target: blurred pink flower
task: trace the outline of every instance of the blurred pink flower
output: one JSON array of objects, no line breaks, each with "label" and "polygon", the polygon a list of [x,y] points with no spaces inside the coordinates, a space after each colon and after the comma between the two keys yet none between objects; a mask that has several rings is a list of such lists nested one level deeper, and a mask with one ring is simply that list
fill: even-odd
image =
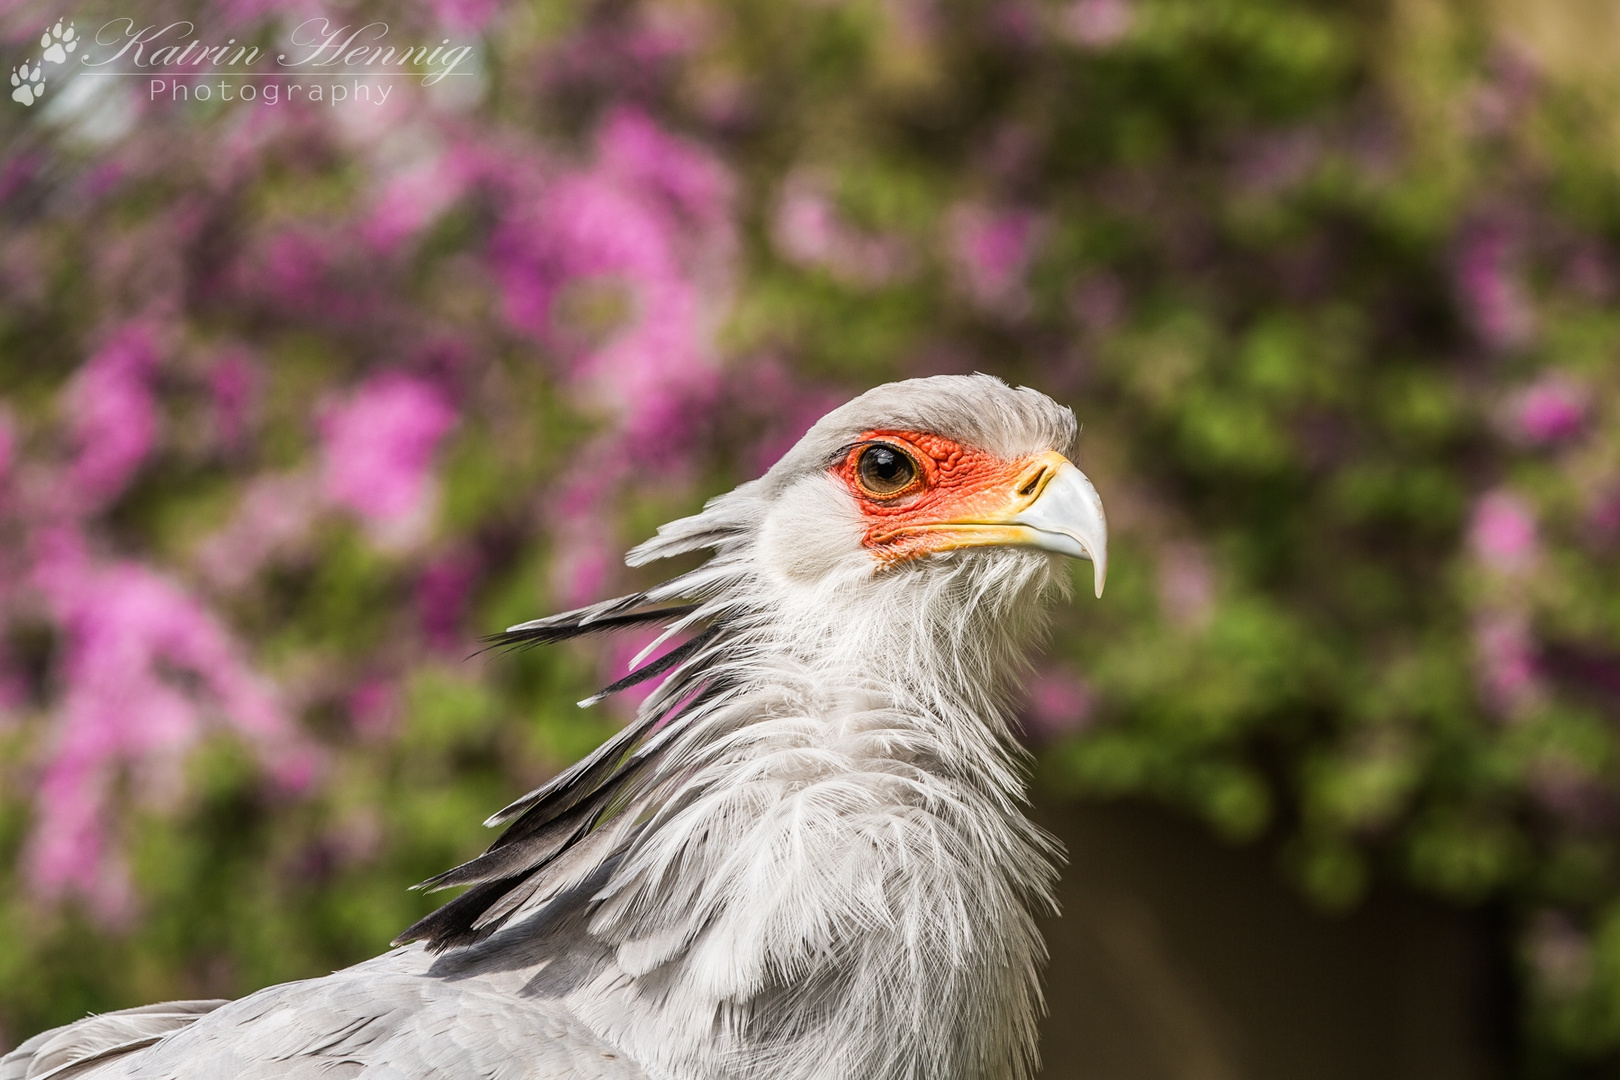
[{"label": "blurred pink flower", "polygon": [[422,515],[431,496],[431,466],[437,446],[453,425],[457,415],[444,393],[428,381],[395,372],[376,376],[359,386],[344,402],[328,407],[321,419],[321,493],[330,503],[352,510],[373,526],[398,527]]},{"label": "blurred pink flower", "polygon": [[1586,509],[1587,525],[1598,542],[1607,545],[1620,538],[1620,490],[1611,484],[1600,487],[1590,495]]},{"label": "blurred pink flower", "polygon": [[1517,247],[1504,227],[1483,225],[1464,236],[1455,265],[1455,278],[1463,313],[1476,335],[1486,347],[1496,350],[1520,348],[1528,344],[1534,333],[1534,314],[1529,295],[1521,279]]},{"label": "blurred pink flower", "polygon": [[640,111],[626,107],[613,111],[598,132],[596,164],[555,177],[509,216],[495,238],[490,256],[502,289],[506,317],[514,326],[553,344],[566,344],[556,308],[565,286],[586,282],[612,282],[624,287],[630,308],[601,341],[570,349],[572,374],[641,446],[666,448],[685,428],[692,402],[710,397],[718,383],[718,362],[711,343],[735,244],[728,222],[732,183],[714,159],[691,144],[664,133]]},{"label": "blurred pink flower", "polygon": [[435,558],[425,566],[418,579],[415,594],[416,606],[424,636],[431,647],[441,650],[454,649],[463,642],[462,623],[478,568],[477,560],[468,552],[455,552]]},{"label": "blurred pink flower", "polygon": [[656,193],[672,207],[704,228],[726,227],[733,200],[733,182],[719,160],[694,145],[664,133],[643,111],[623,106],[609,116],[599,136],[599,166],[631,185]]},{"label": "blurred pink flower", "polygon": [[1037,675],[1029,684],[1029,705],[1026,715],[1029,734],[1038,738],[1049,739],[1085,730],[1092,720],[1095,704],[1095,695],[1088,683],[1072,673],[1059,669],[1051,669]]},{"label": "blurred pink flower", "polygon": [[13,419],[7,411],[0,409],[0,485],[3,485],[10,475],[15,455],[15,427]]},{"label": "blurred pink flower", "polygon": [[546,505],[554,545],[548,582],[556,603],[571,609],[603,598],[613,568],[623,549],[609,533],[603,499],[627,478],[634,463],[605,440],[585,449],[576,462],[571,478],[560,483]]},{"label": "blurred pink flower", "polygon": [[375,313],[380,302],[375,292],[376,278],[357,270],[353,232],[349,229],[305,224],[282,230],[264,241],[261,247],[249,253],[258,260],[244,264],[237,283],[252,304],[268,303],[307,320],[315,318],[347,322],[358,322]]},{"label": "blurred pink flower", "polygon": [[872,288],[893,282],[910,271],[913,261],[905,243],[899,237],[863,232],[843,219],[830,196],[815,179],[801,174],[790,176],[784,184],[772,225],[772,240],[785,259],[795,265],[822,268],[839,281]]},{"label": "blurred pink flower", "polygon": [[1088,277],[1077,285],[1069,295],[1069,310],[1080,325],[1091,334],[1106,335],[1116,328],[1124,319],[1127,298],[1124,287],[1117,277],[1111,274],[1104,273]]},{"label": "blurred pink flower", "polygon": [[250,480],[234,514],[225,526],[203,541],[197,549],[196,563],[213,585],[226,589],[235,589],[246,583],[268,559],[298,542],[308,534],[318,508],[318,493],[312,479],[304,473],[260,475]]},{"label": "blurred pink flower", "polygon": [[1027,304],[1024,275],[1033,256],[1039,231],[1037,218],[1030,212],[1019,210],[996,210],[972,204],[957,207],[950,216],[947,241],[951,261],[968,294],[980,307],[1018,315]]},{"label": "blurred pink flower", "polygon": [[398,725],[401,706],[399,691],[396,684],[382,677],[372,677],[364,680],[352,690],[347,699],[347,706],[355,733],[363,739],[372,740],[384,738],[393,733]]},{"label": "blurred pink flower", "polygon": [[483,30],[500,6],[499,0],[430,0],[430,6],[435,16],[446,30],[459,33],[476,33]]},{"label": "blurred pink flower", "polygon": [[1213,612],[1215,599],[1215,581],[1208,557],[1203,548],[1193,542],[1172,542],[1164,545],[1160,552],[1158,581],[1159,603],[1166,617],[1174,624],[1197,630],[1207,624]]},{"label": "blurred pink flower", "polygon": [[1075,0],[1060,13],[1058,25],[1060,34],[1066,39],[1084,47],[1100,49],[1118,43],[1128,33],[1134,20],[1134,12],[1130,0]]},{"label": "blurred pink flower", "polygon": [[206,377],[211,401],[214,425],[217,436],[224,445],[232,447],[239,445],[247,433],[248,423],[258,385],[258,372],[251,358],[243,350],[233,349],[228,351],[211,365]]},{"label": "blurred pink flower", "polygon": [[1570,823],[1589,828],[1602,828],[1613,824],[1615,801],[1592,764],[1567,751],[1548,750],[1536,755],[1526,771],[1526,787],[1539,806]]},{"label": "blurred pink flower", "polygon": [[314,9],[312,0],[232,0],[214,0],[214,9],[226,18],[231,26],[255,22],[271,14],[279,12],[285,15],[290,15],[296,12],[309,13]]},{"label": "blurred pink flower", "polygon": [[1564,913],[1544,909],[1531,920],[1526,937],[1526,952],[1540,989],[1562,998],[1578,994],[1589,986],[1597,969],[1592,940]]},{"label": "blurred pink flower", "polygon": [[616,560],[610,552],[605,538],[573,534],[563,537],[553,558],[550,575],[553,589],[565,607],[574,608],[601,599],[611,570]]},{"label": "blurred pink flower", "polygon": [[1512,432],[1521,441],[1534,444],[1547,444],[1566,440],[1579,432],[1585,419],[1585,399],[1579,388],[1558,374],[1545,378],[1521,392],[1512,400],[1510,421]]},{"label": "blurred pink flower", "polygon": [[157,435],[158,413],[149,382],[158,364],[158,354],[147,329],[131,324],[116,333],[76,374],[66,391],[67,414],[75,452],[68,476],[73,492],[90,505],[100,505],[119,494],[152,450]]},{"label": "blurred pink flower", "polygon": [[732,372],[727,384],[727,397],[721,407],[748,419],[757,432],[750,453],[753,474],[763,473],[796,443],[819,418],[848,399],[849,394],[844,390],[802,382],[779,360],[767,356]]},{"label": "blurred pink flower", "polygon": [[459,150],[452,150],[416,164],[389,177],[383,185],[370,215],[361,226],[361,234],[370,245],[381,253],[392,253],[404,241],[430,224],[463,194],[473,172]]},{"label": "blurred pink flower", "polygon": [[1485,495],[1476,504],[1470,528],[1469,542],[1476,556],[1489,568],[1504,572],[1516,572],[1526,569],[1535,559],[1538,547],[1536,519],[1532,510],[1522,498],[1505,491],[1495,491]]},{"label": "blurred pink flower", "polygon": [[1540,697],[1540,663],[1528,621],[1521,613],[1486,613],[1476,621],[1473,632],[1476,661],[1476,670],[1482,696],[1488,706],[1499,715],[1512,716]]},{"label": "blurred pink flower", "polygon": [[36,534],[33,582],[65,637],[61,699],[36,801],[36,820],[25,859],[30,881],[48,896],[72,890],[88,897],[104,917],[115,920],[123,916],[130,894],[118,857],[107,840],[114,781],[120,769],[132,769],[138,795],[150,802],[171,801],[180,779],[179,764],[214,716],[257,748],[275,780],[287,790],[302,790],[313,778],[316,759],[276,703],[267,685],[247,667],[223,627],[175,583],[136,563],[95,564],[75,530],[56,526]]},{"label": "blurred pink flower", "polygon": [[4,203],[35,181],[47,159],[43,152],[35,151],[28,151],[12,154],[0,167],[0,204]]},{"label": "blurred pink flower", "polygon": [[1273,196],[1297,185],[1311,174],[1323,157],[1323,140],[1319,131],[1309,127],[1281,132],[1270,133],[1241,140],[1235,159],[1233,173],[1237,186],[1251,194],[1262,197]]}]

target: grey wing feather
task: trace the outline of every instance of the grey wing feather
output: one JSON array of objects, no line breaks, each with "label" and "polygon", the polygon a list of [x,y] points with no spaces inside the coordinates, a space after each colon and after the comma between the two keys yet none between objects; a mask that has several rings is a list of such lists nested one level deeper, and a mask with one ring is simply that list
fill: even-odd
[{"label": "grey wing feather", "polygon": [[402,950],[325,978],[275,986],[230,1003],[206,1003],[211,1009],[163,1032],[130,1027],[119,1041],[110,1025],[91,1035],[76,1032],[80,1026],[127,1016],[114,1013],[36,1037],[5,1060],[26,1056],[20,1071],[0,1073],[6,1080],[40,1080],[44,1053],[71,1035],[78,1052],[49,1067],[65,1069],[50,1080],[321,1080],[423,1080],[429,1076],[474,1080],[647,1080],[640,1067],[598,1038],[557,1000],[520,996],[512,986],[472,978],[445,980],[411,969]]},{"label": "grey wing feather", "polygon": [[37,1034],[0,1059],[0,1080],[67,1080],[92,1064],[102,1064],[117,1056],[144,1048],[228,1002],[220,1000],[170,1002],[97,1015]]}]

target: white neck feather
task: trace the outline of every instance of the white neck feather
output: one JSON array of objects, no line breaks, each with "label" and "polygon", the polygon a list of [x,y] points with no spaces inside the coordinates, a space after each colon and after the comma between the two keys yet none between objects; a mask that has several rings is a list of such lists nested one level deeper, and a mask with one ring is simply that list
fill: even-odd
[{"label": "white neck feather", "polygon": [[567,996],[571,1007],[602,1035],[666,1080],[790,1080],[1022,1078],[1031,1072],[1045,950],[1032,917],[1052,905],[1054,843],[1022,817],[1024,756],[1009,732],[1008,699],[1059,579],[1044,554],[1003,549],[873,574],[869,559],[799,578],[791,560],[761,557],[773,541],[767,529],[755,546],[723,553],[688,578],[728,626],[725,650],[711,667],[730,686],[681,733],[649,801],[652,823],[606,875],[589,928],[613,959]]}]

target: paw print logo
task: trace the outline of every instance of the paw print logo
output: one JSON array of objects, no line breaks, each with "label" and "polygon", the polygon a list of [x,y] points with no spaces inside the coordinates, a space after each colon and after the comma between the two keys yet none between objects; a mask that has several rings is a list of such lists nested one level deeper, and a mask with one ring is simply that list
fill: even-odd
[{"label": "paw print logo", "polygon": [[24,63],[19,67],[13,68],[10,79],[11,83],[14,88],[11,95],[12,99],[27,107],[33,104],[42,97],[45,86],[42,70],[38,64]]},{"label": "paw print logo", "polygon": [[69,22],[64,30],[63,21],[59,19],[54,26],[43,34],[40,43],[44,51],[42,60],[55,64],[65,63],[68,55],[75,51],[79,43],[73,22]]}]

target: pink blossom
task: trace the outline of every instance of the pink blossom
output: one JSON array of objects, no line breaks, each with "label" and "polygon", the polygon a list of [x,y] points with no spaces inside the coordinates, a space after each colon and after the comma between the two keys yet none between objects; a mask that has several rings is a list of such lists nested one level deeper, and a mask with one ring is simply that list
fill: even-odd
[{"label": "pink blossom", "polygon": [[624,455],[615,453],[609,443],[602,443],[586,450],[578,462],[573,478],[563,483],[547,504],[555,541],[550,570],[550,586],[562,607],[577,607],[603,598],[612,569],[619,559],[620,548],[606,529],[603,497],[623,482],[632,467]]},{"label": "pink blossom", "polygon": [[90,504],[101,504],[119,494],[151,452],[157,434],[158,412],[149,383],[159,360],[149,333],[139,326],[128,326],[119,332],[79,370],[66,392],[67,415],[76,453],[68,474],[73,490]]},{"label": "pink blossom", "polygon": [[1472,103],[1472,118],[1481,134],[1494,135],[1505,133],[1518,123],[1534,103],[1543,79],[1530,50],[1507,39],[1501,39],[1488,57],[1488,79],[1476,90]]},{"label": "pink blossom", "polygon": [[331,240],[306,230],[291,229],[280,233],[268,239],[264,252],[262,269],[252,283],[254,293],[271,298],[286,308],[300,309],[323,306],[327,299],[328,268],[334,259],[336,244]]},{"label": "pink blossom", "polygon": [[478,568],[476,560],[469,553],[459,552],[442,556],[429,562],[418,579],[416,590],[416,606],[424,635],[431,646],[441,650],[454,649],[463,639],[461,625]]},{"label": "pink blossom", "polygon": [[1026,0],[1000,0],[989,11],[989,24],[999,37],[1012,46],[1026,48],[1035,44],[1038,38],[1040,26],[1037,9]]},{"label": "pink blossom", "polygon": [[656,193],[670,205],[704,228],[725,227],[733,200],[733,181],[717,159],[693,145],[664,133],[644,112],[623,106],[609,116],[600,135],[600,166],[633,186]]},{"label": "pink blossom", "polygon": [[1464,238],[1456,263],[1455,276],[1463,312],[1479,339],[1489,348],[1499,350],[1519,348],[1527,345],[1534,332],[1534,315],[1529,296],[1520,277],[1517,248],[1504,227],[1486,226],[1475,230]]},{"label": "pink blossom", "polygon": [[1588,827],[1602,827],[1611,821],[1615,804],[1605,785],[1595,774],[1591,766],[1566,751],[1549,750],[1537,755],[1526,772],[1526,787],[1539,805],[1570,823]]},{"label": "pink blossom", "polygon": [[1118,278],[1110,274],[1100,274],[1087,278],[1076,286],[1069,297],[1069,310],[1082,327],[1094,334],[1108,334],[1124,320],[1126,302],[1125,290]]},{"label": "pink blossom", "polygon": [[626,291],[630,310],[600,343],[571,348],[572,376],[644,446],[668,445],[684,429],[692,401],[710,397],[718,383],[718,364],[712,348],[712,327],[718,316],[717,296],[732,249],[731,231],[724,226],[731,188],[719,166],[693,146],[663,133],[638,111],[622,108],[611,115],[598,133],[596,165],[551,180],[544,193],[510,216],[495,238],[492,261],[502,288],[506,317],[514,326],[554,344],[567,344],[556,308],[564,287],[594,282],[614,282]]},{"label": "pink blossom", "polygon": [[386,737],[397,728],[401,709],[398,687],[392,682],[379,676],[365,679],[348,695],[347,706],[355,733],[364,739],[374,740]]},{"label": "pink blossom", "polygon": [[258,263],[243,265],[237,283],[253,304],[272,304],[305,320],[324,319],[342,322],[358,322],[374,315],[380,303],[374,278],[351,261],[356,244],[350,230],[304,225],[286,229],[268,238],[257,253]]},{"label": "pink blossom", "polygon": [[258,373],[252,361],[244,351],[234,349],[225,353],[209,368],[207,380],[216,431],[221,442],[228,446],[237,446],[246,435],[248,422],[258,384]]},{"label": "pink blossom", "polygon": [[180,779],[179,764],[213,716],[257,746],[279,784],[292,791],[305,787],[313,777],[314,761],[263,681],[247,667],[224,629],[175,583],[136,563],[96,564],[73,528],[43,529],[37,536],[33,580],[66,639],[61,678],[65,687],[38,794],[36,821],[25,859],[31,881],[48,896],[71,890],[87,896],[107,919],[122,916],[130,895],[119,859],[107,841],[114,781],[120,769],[132,769],[137,792],[149,802],[171,801]]},{"label": "pink blossom", "polygon": [[470,173],[458,152],[450,152],[416,164],[390,177],[383,186],[370,216],[361,227],[362,236],[379,252],[390,253],[397,249],[401,243],[433,222],[463,193],[470,178]]},{"label": "pink blossom", "polygon": [[481,31],[499,9],[499,0],[431,0],[431,7],[435,16],[447,31],[462,33],[476,33]]},{"label": "pink blossom", "polygon": [[1488,568],[1504,572],[1517,572],[1526,569],[1535,559],[1538,546],[1536,519],[1529,505],[1519,497],[1506,491],[1495,491],[1486,495],[1476,504],[1470,529],[1469,540],[1474,553]]},{"label": "pink blossom", "polygon": [[757,361],[745,369],[735,372],[729,381],[726,407],[752,420],[757,417],[758,433],[750,453],[753,473],[764,473],[800,439],[819,418],[848,399],[847,391],[824,386],[807,385],[794,377],[787,367],[773,358]]},{"label": "pink blossom", "polygon": [[34,182],[47,159],[42,152],[21,152],[10,156],[0,168],[0,204],[4,203]]},{"label": "pink blossom", "polygon": [[1158,585],[1160,605],[1169,620],[1182,627],[1197,629],[1207,625],[1213,612],[1215,600],[1215,581],[1208,557],[1200,546],[1189,542],[1173,542],[1165,545],[1160,551]]},{"label": "pink blossom", "polygon": [[1578,994],[1589,986],[1597,969],[1592,940],[1568,916],[1556,911],[1543,910],[1531,921],[1526,940],[1526,952],[1541,988],[1561,997]]},{"label": "pink blossom", "polygon": [[318,508],[317,490],[311,479],[302,473],[263,475],[251,480],[236,510],[226,525],[199,545],[196,558],[197,564],[214,585],[227,589],[238,588],[249,580],[267,560],[301,541],[309,532]]},{"label": "pink blossom", "polygon": [[1029,707],[1026,714],[1029,733],[1045,740],[1085,730],[1091,723],[1095,706],[1095,695],[1088,683],[1072,673],[1057,668],[1038,674],[1029,685]]},{"label": "pink blossom", "polygon": [[773,220],[772,237],[783,257],[795,265],[825,269],[837,280],[866,287],[882,286],[909,273],[913,260],[904,242],[897,237],[863,232],[844,220],[821,185],[809,176],[795,175],[786,182]]},{"label": "pink blossom", "polygon": [[838,245],[841,226],[836,220],[836,213],[830,198],[807,183],[790,181],[785,187],[775,220],[774,237],[778,247],[789,260],[802,264],[812,265],[830,262]]},{"label": "pink blossom", "polygon": [[959,206],[950,216],[948,246],[953,266],[971,298],[983,308],[1015,314],[1025,306],[1024,274],[1033,255],[1038,234],[1038,222],[1034,215],[1026,211],[1000,211],[974,205]]},{"label": "pink blossom", "polygon": [[9,478],[15,455],[15,426],[10,414],[0,408],[0,486]]},{"label": "pink blossom", "polygon": [[321,491],[330,503],[350,509],[375,526],[398,526],[422,514],[431,493],[431,465],[436,448],[455,421],[455,411],[441,390],[427,381],[395,372],[374,377],[357,388],[345,402],[329,407],[321,418]]},{"label": "pink blossom", "polygon": [[1122,40],[1129,31],[1134,20],[1134,11],[1128,0],[1074,0],[1063,11],[1059,18],[1059,29],[1062,36],[1080,46],[1096,49],[1106,48]]},{"label": "pink blossom", "polygon": [[85,176],[82,185],[84,196],[87,201],[99,200],[117,188],[127,175],[127,168],[122,162],[112,161],[104,161],[92,166]]},{"label": "pink blossom", "polygon": [[292,6],[284,3],[280,0],[214,0],[214,7],[232,24],[239,24],[255,22],[280,9],[285,9]]},{"label": "pink blossom", "polygon": [[1517,438],[1530,444],[1548,444],[1566,440],[1579,432],[1585,418],[1585,401],[1581,391],[1566,379],[1554,375],[1543,379],[1517,395],[1511,405],[1511,428]]},{"label": "pink blossom", "polygon": [[615,561],[604,543],[593,544],[577,541],[561,548],[553,562],[551,575],[556,591],[567,607],[577,607],[601,598],[612,567]]},{"label": "pink blossom", "polygon": [[1234,177],[1240,187],[1257,196],[1273,196],[1298,184],[1311,173],[1323,156],[1323,141],[1319,132],[1311,127],[1245,139],[1235,160]]},{"label": "pink blossom", "polygon": [[1541,692],[1539,663],[1528,620],[1518,613],[1495,613],[1482,616],[1473,627],[1477,674],[1481,692],[1486,704],[1499,715],[1512,716],[1539,698]]},{"label": "pink blossom", "polygon": [[1605,543],[1612,543],[1620,534],[1620,491],[1611,486],[1601,489],[1592,495],[1587,506],[1587,523],[1599,541]]}]

